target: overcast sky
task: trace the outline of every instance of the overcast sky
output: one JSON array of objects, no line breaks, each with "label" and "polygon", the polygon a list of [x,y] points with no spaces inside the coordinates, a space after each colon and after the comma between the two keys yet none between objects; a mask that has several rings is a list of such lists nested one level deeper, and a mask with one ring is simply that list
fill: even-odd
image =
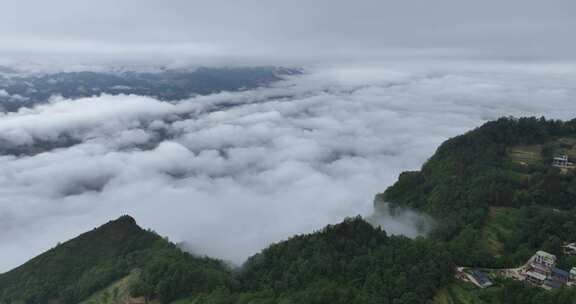
[{"label": "overcast sky", "polygon": [[350,1],[336,0],[293,1],[221,0],[202,1],[190,0],[156,1],[150,0],[112,0],[90,1],[58,0],[46,1],[30,0],[10,1],[2,0],[2,16],[0,20],[0,56],[32,59],[50,55],[60,58],[90,60],[101,59],[142,60],[148,61],[152,58],[163,60],[217,61],[226,59],[230,61],[255,60],[270,61],[291,60],[295,62],[330,58],[341,59],[375,58],[385,56],[454,56],[477,58],[558,60],[574,59],[576,52],[576,0],[491,0],[475,1],[469,0],[401,1],[367,0]]}]

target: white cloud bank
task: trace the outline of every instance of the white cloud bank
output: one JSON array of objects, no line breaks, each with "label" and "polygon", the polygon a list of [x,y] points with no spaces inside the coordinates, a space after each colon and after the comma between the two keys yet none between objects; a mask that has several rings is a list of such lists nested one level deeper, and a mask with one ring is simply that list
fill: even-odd
[{"label": "white cloud bank", "polygon": [[[175,241],[184,241],[197,252],[240,262],[269,244],[297,233],[308,232],[357,214],[371,214],[373,196],[394,182],[400,171],[418,168],[445,139],[504,115],[545,115],[551,118],[569,119],[576,115],[576,71],[575,66],[490,64],[441,64],[434,65],[401,64],[347,68],[335,67],[318,69],[307,75],[289,80],[273,88],[200,97],[172,104],[141,96],[106,96],[76,100],[55,99],[52,103],[14,113],[0,114],[0,140],[2,148],[23,149],[27,155],[0,155],[0,271],[8,270],[62,241],[122,214],[132,214],[143,227],[151,228]],[[386,225],[396,231],[411,231],[406,223],[390,220]]]}]

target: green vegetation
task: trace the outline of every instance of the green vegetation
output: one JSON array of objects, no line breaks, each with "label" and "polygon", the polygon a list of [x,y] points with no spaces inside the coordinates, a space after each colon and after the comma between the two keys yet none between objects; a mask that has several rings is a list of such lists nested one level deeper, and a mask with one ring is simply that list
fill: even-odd
[{"label": "green vegetation", "polygon": [[136,296],[149,303],[156,301],[160,303],[236,303],[253,304],[276,303],[366,303],[411,304],[426,303],[433,298],[437,290],[452,281],[452,257],[445,247],[423,238],[413,240],[399,236],[389,236],[382,230],[374,227],[359,217],[347,219],[341,224],[328,226],[319,232],[293,237],[287,241],[275,244],[249,259],[241,269],[232,274],[217,260],[196,257],[181,251],[172,244],[153,233],[140,229],[130,217],[122,217],[55,248],[12,271],[0,276],[1,303],[65,303],[104,304],[127,303]]},{"label": "green vegetation", "polygon": [[491,207],[488,219],[482,231],[482,239],[487,247],[488,250],[493,256],[500,257],[505,253],[504,249],[507,240],[511,238],[520,228],[520,218],[518,209],[506,207]]},{"label": "green vegetation", "polygon": [[549,292],[544,292],[527,286],[522,283],[509,280],[500,280],[497,286],[486,289],[480,289],[468,283],[456,282],[439,291],[434,299],[433,304],[564,304],[576,304],[576,290],[572,289],[562,289]]},{"label": "green vegetation", "polygon": [[130,292],[132,296],[143,297],[147,300],[158,299],[163,303],[167,303],[180,298],[199,293],[206,293],[218,288],[231,288],[233,284],[230,273],[226,270],[223,264],[219,261],[208,258],[199,258],[179,250],[175,247],[165,250],[156,251],[141,267],[141,272],[137,279],[130,287]]},{"label": "green vegetation", "polygon": [[[376,202],[385,201],[393,207],[407,207],[423,211],[439,219],[439,225],[432,234],[434,238],[448,243],[459,264],[481,266],[512,266],[520,262],[529,254],[542,247],[555,247],[561,241],[573,241],[576,232],[573,217],[576,204],[576,175],[572,172],[564,174],[551,165],[552,156],[568,147],[566,139],[576,135],[576,120],[565,122],[531,118],[503,118],[451,139],[442,144],[434,155],[419,171],[402,173],[397,183],[378,196]],[[500,217],[495,208],[517,208],[519,218],[507,216],[517,213],[510,211]]]},{"label": "green vegetation", "polygon": [[[88,298],[96,292],[127,276],[135,269],[141,269],[140,274],[132,285],[146,287],[139,289],[135,288],[132,294],[165,299],[175,296],[183,296],[199,289],[206,291],[212,283],[222,287],[222,282],[213,280],[213,276],[220,277],[229,275],[227,269],[218,261],[205,258],[197,258],[181,251],[173,244],[161,238],[153,232],[142,230],[130,216],[124,216],[60,245],[33,259],[21,266],[0,276],[0,303],[77,303]],[[176,285],[171,290],[162,287],[166,280],[177,280],[178,268],[188,271],[186,280],[206,282],[192,287]],[[154,267],[162,263],[166,263],[165,259],[170,259],[173,267],[164,270],[161,277],[154,274]]]},{"label": "green vegetation", "polygon": [[440,290],[434,299],[433,304],[485,304],[487,303],[479,299],[477,294],[478,288],[469,283],[455,282],[444,288]]},{"label": "green vegetation", "polygon": [[405,237],[389,236],[379,228],[375,228],[359,217],[346,220],[340,224],[327,227],[321,231],[311,234],[296,236],[287,241],[273,245],[249,259],[237,275],[240,286],[237,293],[220,289],[213,293],[177,303],[257,303],[332,303],[336,304],[371,303],[397,304],[410,303],[426,303],[432,299],[437,289],[451,281],[453,267],[450,254],[444,248],[424,239],[411,240]]},{"label": "green vegetation", "polygon": [[97,292],[91,296],[86,300],[81,302],[80,304],[118,304],[126,302],[127,300],[131,298],[130,291],[130,286],[136,281],[140,271],[134,271],[127,276],[113,283],[104,289]]},{"label": "green vegetation", "polygon": [[552,149],[556,149],[559,153],[568,155],[571,159],[576,159],[576,137],[562,137],[549,144],[552,148]]},{"label": "green vegetation", "polygon": [[540,163],[542,160],[542,145],[533,145],[531,146],[517,146],[511,147],[508,151],[509,155],[514,162],[521,165],[532,165]]},{"label": "green vegetation", "polygon": [[[537,250],[542,249],[559,256],[559,267],[566,269],[576,266],[576,258],[562,255],[562,243],[576,241],[576,172],[563,172],[551,165],[553,156],[561,154],[571,155],[576,149],[576,120],[565,122],[531,118],[502,118],[465,134],[446,141],[420,171],[401,173],[398,182],[377,197],[376,204],[383,202],[389,203],[393,208],[411,208],[423,211],[434,216],[439,223],[429,237],[447,245],[458,265],[495,268],[520,266]],[[486,290],[470,289],[461,284],[451,285],[441,290],[436,296],[435,303],[576,303],[575,290],[548,292],[526,287],[517,282],[502,281],[495,287]]]},{"label": "green vegetation", "polygon": [[[539,248],[561,257],[561,259],[569,259],[563,255],[561,247],[563,242],[572,242],[576,240],[576,210],[560,210],[537,206],[519,208],[501,207],[491,207],[479,241],[490,255],[499,258],[499,261],[509,266],[518,266],[525,261]],[[565,268],[570,269],[572,264],[568,264]]]}]

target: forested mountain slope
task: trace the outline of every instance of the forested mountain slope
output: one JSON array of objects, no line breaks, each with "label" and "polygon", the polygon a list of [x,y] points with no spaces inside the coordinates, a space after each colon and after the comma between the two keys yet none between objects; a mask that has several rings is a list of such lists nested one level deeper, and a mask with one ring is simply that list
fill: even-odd
[{"label": "forested mountain slope", "polygon": [[[228,285],[229,273],[219,261],[205,258],[197,258],[181,251],[174,245],[152,232],[141,229],[131,217],[123,216],[102,226],[59,245],[19,267],[0,276],[0,303],[77,303],[113,282],[130,274],[133,270],[138,269],[140,273],[139,278],[134,284],[135,294],[150,297],[160,297],[168,300],[173,297],[184,296],[195,290],[207,290],[210,284],[224,286]],[[171,284],[170,288],[159,286],[159,277]],[[193,281],[200,283],[190,288],[189,283]]]},{"label": "forested mountain slope", "polygon": [[[576,120],[566,122],[532,118],[503,118],[488,123],[463,135],[455,137],[442,144],[420,171],[402,173],[396,183],[379,196],[380,200],[425,211],[438,216],[457,216],[476,215],[480,217],[487,212],[487,207],[494,206],[519,207],[533,205],[542,205],[565,209],[576,208],[576,181],[573,173],[561,174],[560,170],[552,166],[552,155],[576,153]],[[538,157],[528,162],[516,155],[520,149],[538,149]]]},{"label": "forested mountain slope", "polygon": [[[403,172],[395,184],[376,197],[375,204],[376,210],[384,208],[408,208],[418,210],[435,217],[436,225],[429,237],[444,244],[452,254],[455,263],[465,266],[495,268],[518,267],[524,263],[539,249],[558,255],[558,268],[567,269],[576,266],[576,257],[564,254],[562,245],[576,241],[576,173],[574,169],[562,169],[553,165],[553,157],[568,156],[572,161],[576,159],[576,120],[565,122],[540,118],[501,118],[443,143],[419,171]],[[576,303],[576,290],[546,292],[525,286],[521,283],[504,281],[487,290],[476,290],[466,295],[466,288],[450,287],[442,295],[452,294],[451,301],[438,303],[527,303]]]},{"label": "forested mountain slope", "polygon": [[[537,249],[544,247],[554,253],[560,253],[561,242],[576,241],[576,173],[572,170],[564,172],[552,165],[552,158],[557,155],[576,156],[576,120],[566,122],[533,118],[504,118],[488,123],[474,130],[446,141],[424,165],[420,171],[402,173],[397,182],[383,193],[378,195],[375,202],[377,209],[388,206],[392,208],[405,207],[420,210],[436,217],[439,221],[433,235],[439,239],[449,241],[461,264],[486,265],[512,265],[524,260]],[[516,224],[496,232],[503,208],[512,208],[519,217],[507,217],[508,222]]]},{"label": "forested mountain slope", "polygon": [[214,293],[182,301],[178,303],[300,303],[364,304],[371,303],[391,304],[426,303],[433,298],[437,289],[451,281],[453,266],[450,255],[443,247],[424,239],[413,240],[399,236],[389,236],[382,230],[374,227],[359,217],[347,219],[343,223],[328,226],[322,230],[314,233],[296,236],[288,240],[271,246],[249,259],[237,274],[237,280],[241,284],[238,290],[219,290]]}]

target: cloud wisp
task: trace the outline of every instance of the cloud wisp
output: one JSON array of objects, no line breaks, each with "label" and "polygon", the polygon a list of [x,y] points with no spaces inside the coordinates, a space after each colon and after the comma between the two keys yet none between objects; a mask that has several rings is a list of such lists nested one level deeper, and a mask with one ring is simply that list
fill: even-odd
[{"label": "cloud wisp", "polygon": [[[273,87],[233,93],[227,92],[170,103],[139,96],[104,96],[74,100],[54,99],[51,103],[0,115],[0,141],[5,152],[0,158],[0,271],[5,271],[64,240],[122,214],[131,214],[145,227],[153,229],[177,242],[184,242],[197,253],[219,257],[239,263],[266,246],[296,233],[308,232],[357,214],[371,215],[373,196],[392,183],[402,170],[418,168],[442,141],[495,118],[506,115],[545,115],[551,118],[569,119],[576,110],[576,70],[549,65],[527,66],[496,63],[490,65],[401,65],[321,68],[278,84]],[[408,229],[386,220],[379,223],[398,233],[409,233]]]}]

